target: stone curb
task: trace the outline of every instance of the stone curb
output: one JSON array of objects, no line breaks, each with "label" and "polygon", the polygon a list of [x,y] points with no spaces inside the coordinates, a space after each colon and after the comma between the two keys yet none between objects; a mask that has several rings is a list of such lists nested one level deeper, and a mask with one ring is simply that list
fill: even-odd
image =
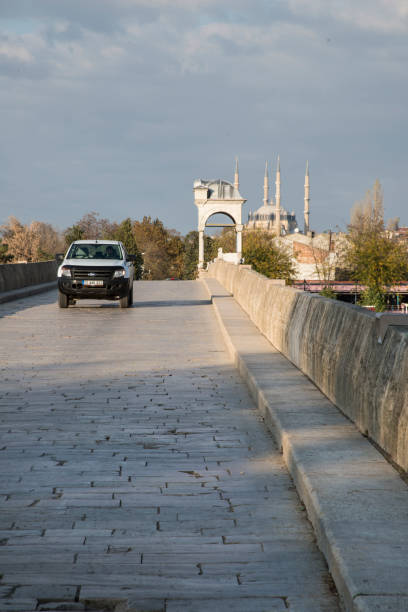
[{"label": "stone curb", "polygon": [[54,289],[57,287],[56,281],[51,281],[53,282],[44,283],[37,285],[28,286],[23,288],[5,292],[0,293],[0,304],[15,300],[20,299],[34,295]]},{"label": "stone curb", "polygon": [[339,593],[345,610],[356,612],[408,611],[408,489],[398,473],[343,414],[318,390],[313,383],[271,345],[227,291],[214,278],[204,278],[199,281],[206,287],[214,308],[226,344],[235,364],[246,383],[259,409],[282,451],[285,461],[314,528],[318,544],[325,557]]}]

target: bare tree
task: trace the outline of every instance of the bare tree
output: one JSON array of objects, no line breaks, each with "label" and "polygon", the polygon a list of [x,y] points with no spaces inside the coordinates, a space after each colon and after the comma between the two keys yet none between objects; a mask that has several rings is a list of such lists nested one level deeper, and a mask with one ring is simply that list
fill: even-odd
[{"label": "bare tree", "polygon": [[395,217],[388,220],[387,225],[387,230],[393,232],[398,230],[399,228],[399,221],[400,221],[399,217]]},{"label": "bare tree", "polygon": [[14,262],[23,261],[39,261],[53,258],[55,254],[58,250],[62,250],[63,241],[59,232],[49,224],[37,221],[32,221],[29,225],[25,225],[12,215],[8,221],[8,223],[1,226],[0,231],[3,241],[7,244],[8,248],[7,252],[11,255]]},{"label": "bare tree", "polygon": [[408,277],[408,259],[407,246],[399,242],[398,239],[384,229],[383,192],[378,179],[372,189],[367,192],[364,200],[356,204],[352,211],[351,222],[348,227],[347,242],[344,257],[344,265],[350,272],[352,278],[367,287],[362,297],[363,303],[373,305],[379,310],[384,310],[386,301],[386,294],[390,287]]},{"label": "bare tree", "polygon": [[313,238],[311,247],[317,276],[319,280],[324,286],[321,294],[327,297],[335,298],[335,294],[330,285],[330,281],[334,281],[337,265],[338,256],[335,247],[335,240],[334,242],[332,231],[330,230],[327,236],[327,242],[322,242],[322,239],[320,238],[317,246],[315,238],[314,240]]},{"label": "bare tree", "polygon": [[21,223],[18,219],[12,216],[9,219],[8,223],[1,226],[2,239],[8,244],[8,251],[13,258],[13,262],[24,261],[35,261],[37,252],[39,245],[39,234],[35,227],[25,225]]}]

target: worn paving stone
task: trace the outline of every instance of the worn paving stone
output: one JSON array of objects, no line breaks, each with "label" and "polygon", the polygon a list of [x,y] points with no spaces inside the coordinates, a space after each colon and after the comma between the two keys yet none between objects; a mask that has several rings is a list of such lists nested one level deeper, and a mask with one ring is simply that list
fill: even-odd
[{"label": "worn paving stone", "polygon": [[131,609],[202,612],[220,610],[259,612],[263,610],[338,610],[338,602],[323,558],[317,548],[312,530],[281,457],[226,352],[214,314],[199,282],[145,282],[135,284],[135,307],[123,311],[114,303],[84,302],[66,310],[57,309],[53,292],[0,306],[0,454],[2,470],[0,477],[0,610],[33,611],[37,606],[72,605],[72,609],[105,601],[114,609],[116,602]]}]

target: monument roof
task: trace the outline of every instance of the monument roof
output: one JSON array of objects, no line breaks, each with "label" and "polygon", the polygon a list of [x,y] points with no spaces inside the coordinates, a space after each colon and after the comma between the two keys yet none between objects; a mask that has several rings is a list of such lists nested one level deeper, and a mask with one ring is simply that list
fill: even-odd
[{"label": "monument roof", "polygon": [[206,180],[200,179],[194,180],[194,188],[201,187],[206,187],[208,190],[208,199],[221,200],[226,199],[230,200],[243,199],[238,189],[235,188],[233,184],[225,180],[220,179]]}]

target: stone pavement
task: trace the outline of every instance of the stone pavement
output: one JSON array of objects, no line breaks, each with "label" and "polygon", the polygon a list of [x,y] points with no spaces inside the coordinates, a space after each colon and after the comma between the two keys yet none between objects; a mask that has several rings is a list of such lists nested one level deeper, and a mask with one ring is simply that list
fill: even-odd
[{"label": "stone pavement", "polygon": [[314,527],[318,543],[326,558],[346,610],[357,612],[408,612],[408,486],[399,474],[342,413],[319,391],[315,385],[273,347],[255,326],[233,298],[215,279],[207,278],[203,282],[213,303],[229,351],[278,444]]},{"label": "stone pavement", "polygon": [[0,506],[0,611],[19,612],[38,610],[82,610],[215,612],[338,611],[337,595],[305,511],[274,442],[229,357],[203,284],[193,282],[144,282],[135,284],[135,306],[128,310],[119,309],[116,303],[82,302],[67,310],[57,309],[55,291],[0,306],[1,441]]}]

